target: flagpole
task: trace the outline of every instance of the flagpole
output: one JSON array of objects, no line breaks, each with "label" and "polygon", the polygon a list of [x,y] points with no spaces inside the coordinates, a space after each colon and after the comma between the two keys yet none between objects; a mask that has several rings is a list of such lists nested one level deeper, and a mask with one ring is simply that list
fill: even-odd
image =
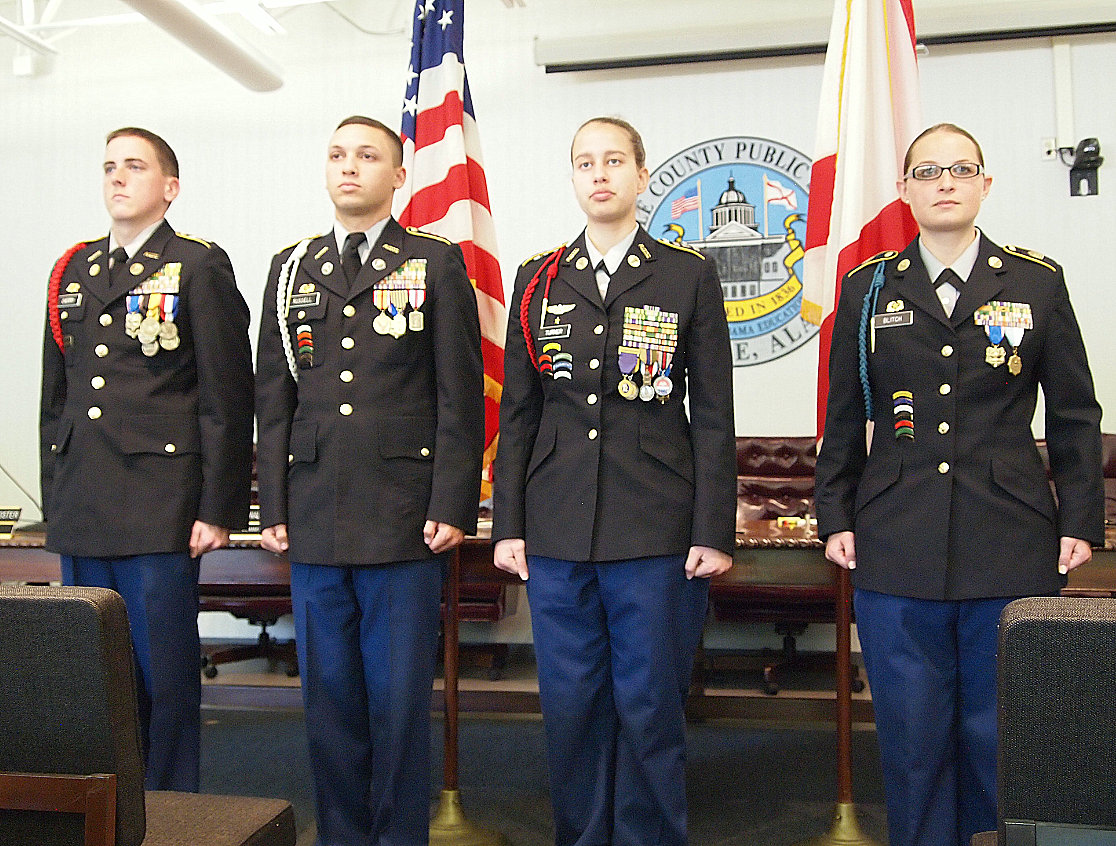
[{"label": "flagpole", "polygon": [[458,744],[459,710],[458,706],[459,642],[458,602],[460,582],[460,551],[458,547],[451,557],[446,580],[443,624],[444,642],[444,689],[443,693],[444,745],[443,787],[438,808],[429,826],[429,843],[433,846],[510,846],[504,834],[474,825],[465,818],[460,796],[458,765]]},{"label": "flagpole", "polygon": [[699,218],[698,237],[696,240],[700,241],[704,239],[703,209],[702,205],[701,182],[700,178],[696,179]]}]

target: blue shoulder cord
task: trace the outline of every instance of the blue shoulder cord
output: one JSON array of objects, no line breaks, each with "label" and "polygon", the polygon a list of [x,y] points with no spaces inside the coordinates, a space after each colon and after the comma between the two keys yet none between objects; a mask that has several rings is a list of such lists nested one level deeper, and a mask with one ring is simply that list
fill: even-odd
[{"label": "blue shoulder cord", "polygon": [[875,313],[879,293],[884,283],[884,268],[885,262],[881,261],[877,265],[870,285],[864,297],[859,327],[858,347],[859,357],[859,375],[863,393],[867,421],[873,420],[873,410],[868,372],[867,344],[868,338],[868,329],[870,317]]}]

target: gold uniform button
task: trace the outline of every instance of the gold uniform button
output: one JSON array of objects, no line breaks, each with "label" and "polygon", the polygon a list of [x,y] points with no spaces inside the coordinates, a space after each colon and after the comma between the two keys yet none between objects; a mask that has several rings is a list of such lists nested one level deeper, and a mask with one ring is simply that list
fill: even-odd
[{"label": "gold uniform button", "polygon": [[105,384],[105,380],[103,377],[98,375],[99,376],[94,376],[91,380],[91,385],[95,390],[99,390],[103,388]]},{"label": "gold uniform button", "polygon": [[598,435],[598,430],[594,428],[589,430],[588,437],[591,441],[597,439]]},{"label": "gold uniform button", "polygon": [[93,406],[88,409],[87,414],[91,420],[95,420],[99,419],[102,415],[102,411],[99,407]]},{"label": "gold uniform button", "polygon": [[587,398],[587,404],[592,405],[597,404],[598,398],[596,394],[590,394]]},{"label": "gold uniform button", "polygon": [[594,327],[594,334],[599,335],[603,333],[605,328],[603,324],[599,324]]},{"label": "gold uniform button", "polygon": [[68,311],[61,311],[59,317],[63,320],[68,319],[69,315],[68,316]]},{"label": "gold uniform button", "polygon": [[288,462],[289,464],[293,463],[294,459],[294,458],[293,454],[289,454],[288,457]]},{"label": "gold uniform button", "polygon": [[953,355],[954,349],[952,346],[947,344],[942,347],[941,352],[943,357],[949,357]]},{"label": "gold uniform button", "polygon": [[107,313],[102,313],[99,318],[100,325],[107,327],[112,324],[113,320],[111,315]]},{"label": "gold uniform button", "polygon": [[300,310],[297,315],[298,319],[302,320],[306,318],[306,313],[304,310]]},{"label": "gold uniform button", "polygon": [[941,462],[938,466],[938,471],[940,474],[944,474],[948,473],[950,469],[950,465],[946,462]]},{"label": "gold uniform button", "polygon": [[52,444],[49,450],[53,453],[57,452],[58,449],[57,444]]},{"label": "gold uniform button", "polygon": [[176,450],[176,445],[173,443],[167,443],[164,447],[165,452],[169,454],[173,454]]},{"label": "gold uniform button", "polygon": [[103,358],[109,354],[109,350],[106,344],[100,344],[95,347],[94,351],[96,356]]},{"label": "gold uniform button", "polygon": [[424,448],[421,448],[420,453],[423,457],[428,457],[430,454],[430,449],[426,447],[422,447]]},{"label": "gold uniform button", "polygon": [[347,383],[352,381],[354,377],[352,371],[344,370],[339,375],[340,380]]},{"label": "gold uniform button", "polygon": [[350,337],[346,336],[341,339],[341,345],[345,350],[353,349],[355,345],[355,341]]},{"label": "gold uniform button", "polygon": [[942,395],[948,395],[951,391],[951,385],[947,383],[943,383],[939,388],[939,393]]},{"label": "gold uniform button", "polygon": [[356,308],[352,304],[348,304],[344,307],[343,312],[344,316],[349,317],[355,316],[356,312]]},{"label": "gold uniform button", "polygon": [[595,370],[599,368],[600,364],[599,358],[592,358],[589,363],[589,369]]},{"label": "gold uniform button", "polygon": [[938,426],[938,432],[941,434],[945,434],[949,431],[950,427],[948,422],[942,421]]},{"label": "gold uniform button", "polygon": [[353,408],[351,404],[345,403],[339,407],[340,414],[344,416],[348,416],[352,414]]}]

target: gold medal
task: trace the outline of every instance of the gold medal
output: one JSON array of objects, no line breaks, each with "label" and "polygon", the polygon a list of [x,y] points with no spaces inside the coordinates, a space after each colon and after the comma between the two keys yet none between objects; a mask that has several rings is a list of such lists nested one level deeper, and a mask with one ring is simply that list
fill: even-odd
[{"label": "gold medal", "polygon": [[1022,363],[1020,358],[1014,350],[1012,355],[1008,360],[1008,369],[1012,376],[1016,376],[1020,374],[1022,369]]},{"label": "gold medal", "polygon": [[141,342],[141,349],[144,355],[150,357],[154,356],[159,351],[160,347],[159,343],[153,341],[151,342]]},{"label": "gold medal", "polygon": [[424,327],[424,316],[421,311],[413,310],[408,315],[408,328],[413,331],[422,331]]},{"label": "gold medal", "polygon": [[133,338],[137,337],[137,333],[142,321],[142,317],[139,312],[128,312],[125,317],[125,331],[128,336]]},{"label": "gold medal", "polygon": [[173,320],[167,319],[159,326],[158,335],[161,340],[170,340],[178,337],[179,331]]},{"label": "gold medal", "polygon": [[384,335],[388,334],[391,328],[391,320],[382,310],[379,315],[373,320],[373,329],[379,334]]},{"label": "gold medal", "polygon": [[1004,364],[1006,357],[1006,352],[1000,345],[991,345],[986,350],[986,363],[995,368]]},{"label": "gold medal", "polygon": [[406,320],[401,313],[397,313],[393,318],[390,318],[390,327],[389,332],[393,337],[398,338],[405,334],[407,328],[407,324]]},{"label": "gold medal", "polygon": [[631,378],[631,374],[626,374],[618,385],[618,392],[625,400],[635,400],[639,395],[639,390]]},{"label": "gold medal", "polygon": [[158,344],[164,349],[170,351],[177,349],[179,347],[181,342],[179,336],[177,335],[168,338],[160,337]]},{"label": "gold medal", "polygon": [[149,316],[142,319],[137,332],[137,336],[142,344],[151,344],[159,337],[160,323],[158,319]]}]

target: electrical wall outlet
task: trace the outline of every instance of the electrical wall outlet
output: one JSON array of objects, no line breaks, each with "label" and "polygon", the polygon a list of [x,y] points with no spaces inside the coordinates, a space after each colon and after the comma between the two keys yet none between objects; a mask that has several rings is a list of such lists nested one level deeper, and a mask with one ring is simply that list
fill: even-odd
[{"label": "electrical wall outlet", "polygon": [[1055,160],[1057,157],[1057,145],[1054,137],[1042,138],[1041,145],[1041,156],[1042,160],[1047,161]]}]

